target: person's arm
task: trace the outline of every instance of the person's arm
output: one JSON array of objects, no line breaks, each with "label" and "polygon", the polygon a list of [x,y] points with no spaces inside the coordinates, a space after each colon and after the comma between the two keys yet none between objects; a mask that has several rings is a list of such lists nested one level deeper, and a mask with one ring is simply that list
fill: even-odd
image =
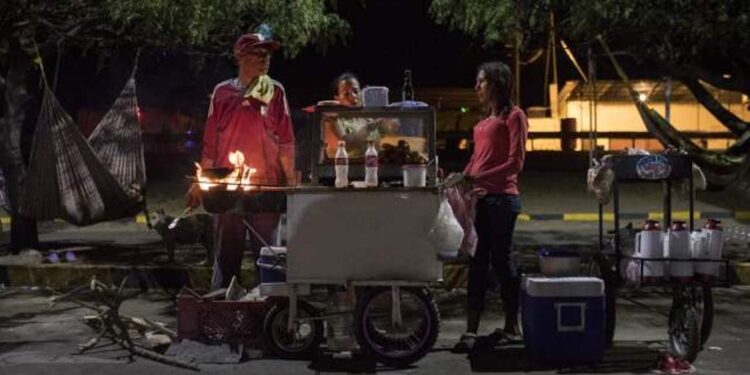
[{"label": "person's arm", "polygon": [[522,113],[516,112],[515,115],[510,115],[507,121],[509,144],[509,151],[506,160],[500,164],[484,171],[480,172],[470,177],[476,180],[486,178],[490,176],[506,176],[520,173],[522,169],[525,155],[525,146],[527,135],[528,124],[526,118]]},{"label": "person's arm", "polygon": [[290,115],[289,109],[285,94],[282,88],[277,99],[277,118],[275,134],[278,141],[279,151],[279,160],[287,183],[295,181],[295,137]]},{"label": "person's arm", "polygon": [[203,168],[207,168],[214,167],[217,157],[218,131],[218,120],[220,116],[220,109],[216,102],[216,93],[218,86],[214,90],[212,94],[203,136],[202,149],[202,154],[200,163]]}]

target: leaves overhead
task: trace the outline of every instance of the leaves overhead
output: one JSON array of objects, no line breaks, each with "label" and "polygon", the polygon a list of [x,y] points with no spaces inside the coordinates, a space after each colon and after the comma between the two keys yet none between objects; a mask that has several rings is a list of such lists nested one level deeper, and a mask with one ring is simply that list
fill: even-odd
[{"label": "leaves overhead", "polygon": [[40,45],[52,46],[63,40],[66,45],[74,45],[104,53],[120,49],[132,49],[140,47],[156,47],[163,50],[188,50],[196,52],[228,54],[235,39],[243,33],[256,31],[260,24],[268,24],[271,28],[275,38],[283,44],[283,53],[289,57],[293,57],[310,44],[326,46],[344,39],[350,32],[349,24],[331,11],[331,4],[325,0],[60,0],[53,1],[36,0],[11,0],[0,5],[0,29],[3,35],[1,43],[7,46],[7,39],[23,35],[33,39]]}]

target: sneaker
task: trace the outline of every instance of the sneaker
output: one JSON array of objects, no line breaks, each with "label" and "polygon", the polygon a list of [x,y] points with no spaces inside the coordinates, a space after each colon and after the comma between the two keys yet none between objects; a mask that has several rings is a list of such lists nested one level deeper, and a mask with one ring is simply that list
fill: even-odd
[{"label": "sneaker", "polygon": [[524,340],[521,334],[517,332],[510,332],[503,329],[497,328],[488,336],[492,339],[497,343],[502,342],[519,342]]},{"label": "sneaker", "polygon": [[463,333],[458,343],[455,344],[451,351],[453,353],[466,353],[470,352],[473,348],[476,342],[477,335],[474,333]]}]

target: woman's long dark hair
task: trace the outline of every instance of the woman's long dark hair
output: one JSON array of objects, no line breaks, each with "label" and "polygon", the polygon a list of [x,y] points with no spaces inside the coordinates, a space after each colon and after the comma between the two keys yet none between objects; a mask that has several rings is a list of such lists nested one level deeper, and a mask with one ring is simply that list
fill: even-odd
[{"label": "woman's long dark hair", "polygon": [[[513,75],[510,68],[502,62],[498,61],[482,63],[477,70],[477,74],[482,70],[485,74],[485,78],[489,85],[490,91],[490,96],[496,107],[502,115],[507,115],[513,107],[513,103],[511,98],[513,87]],[[491,109],[485,108],[489,111]]]}]

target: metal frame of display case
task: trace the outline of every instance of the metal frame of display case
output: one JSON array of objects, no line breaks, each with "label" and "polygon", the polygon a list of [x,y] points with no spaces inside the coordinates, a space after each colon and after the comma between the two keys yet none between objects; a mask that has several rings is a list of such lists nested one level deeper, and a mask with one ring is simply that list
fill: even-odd
[{"label": "metal frame of display case", "polygon": [[[333,106],[316,107],[313,119],[313,123],[310,127],[308,136],[311,141],[310,153],[311,173],[311,181],[313,185],[319,185],[322,179],[333,179],[335,175],[334,164],[325,157],[325,143],[322,138],[323,134],[321,127],[323,114],[327,112],[336,112],[340,118],[376,118],[380,117],[391,118],[418,118],[423,120],[423,134],[426,139],[425,147],[430,161],[435,160],[436,156],[435,146],[436,140],[435,110],[431,107],[355,107]],[[380,163],[379,168],[379,175],[382,181],[400,181],[402,177],[401,165]],[[350,163],[349,176],[354,179],[364,179],[364,165],[354,164],[358,167],[352,168]],[[435,185],[437,165],[427,169],[428,186]]]}]

